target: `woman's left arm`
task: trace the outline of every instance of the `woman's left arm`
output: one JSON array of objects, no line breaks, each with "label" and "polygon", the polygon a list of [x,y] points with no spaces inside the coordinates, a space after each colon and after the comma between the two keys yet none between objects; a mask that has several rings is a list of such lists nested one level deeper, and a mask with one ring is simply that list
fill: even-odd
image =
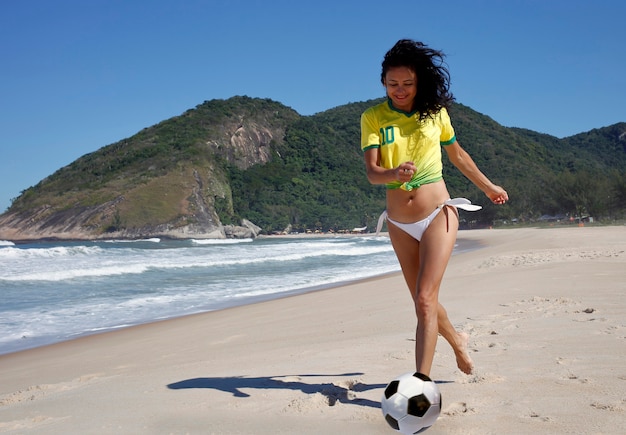
[{"label": "woman's left arm", "polygon": [[465,176],[487,195],[494,204],[504,204],[508,199],[508,194],[503,188],[491,182],[479,169],[471,157],[460,145],[456,140],[454,143],[443,147],[446,151],[449,159],[461,172]]}]

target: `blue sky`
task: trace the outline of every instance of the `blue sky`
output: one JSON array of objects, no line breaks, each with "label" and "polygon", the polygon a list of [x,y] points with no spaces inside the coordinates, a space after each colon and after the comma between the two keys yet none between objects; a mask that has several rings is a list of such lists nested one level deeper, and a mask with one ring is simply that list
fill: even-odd
[{"label": "blue sky", "polygon": [[382,56],[400,38],[413,38],[445,52],[452,77],[452,89],[457,101],[491,117],[502,125],[520,127],[562,137],[626,121],[626,25],[626,3],[621,0],[484,0],[377,2],[373,1],[221,0],[23,0],[2,3],[0,18],[0,213],[24,190],[83,155],[124,138],[211,99],[224,99],[237,95],[274,99],[306,116],[352,102],[384,96],[379,80]]}]

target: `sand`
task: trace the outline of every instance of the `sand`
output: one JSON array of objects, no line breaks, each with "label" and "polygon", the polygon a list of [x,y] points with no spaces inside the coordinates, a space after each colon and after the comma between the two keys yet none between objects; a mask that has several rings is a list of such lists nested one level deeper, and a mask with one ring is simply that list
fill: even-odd
[{"label": "sand", "polygon": [[[23,434],[392,434],[380,412],[380,399],[384,386],[397,375],[414,370],[414,313],[401,276],[396,274],[330,289],[257,304],[129,328],[26,351],[0,356],[0,432]],[[465,376],[456,367],[452,350],[440,338],[431,375],[439,384],[443,399],[442,415],[427,434],[626,434],[626,226],[462,231],[458,238],[480,240],[485,248],[452,257],[440,296],[456,326],[470,334],[470,351],[476,365],[475,374]]]}]

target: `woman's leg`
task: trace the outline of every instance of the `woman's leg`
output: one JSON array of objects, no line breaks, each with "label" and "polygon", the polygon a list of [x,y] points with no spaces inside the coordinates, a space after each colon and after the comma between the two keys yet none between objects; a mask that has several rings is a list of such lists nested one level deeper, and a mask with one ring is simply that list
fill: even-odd
[{"label": "woman's leg", "polygon": [[474,366],[468,350],[469,340],[469,335],[464,332],[457,332],[453,325],[451,323],[444,307],[439,302],[438,311],[438,324],[439,332],[444,338],[450,344],[454,351],[458,368],[465,374],[471,374]]},{"label": "woman's leg", "polygon": [[429,376],[437,339],[437,332],[441,334],[451,345],[455,353],[459,369],[465,373],[470,373],[473,365],[467,350],[468,336],[463,333],[459,334],[452,325],[443,306],[438,303],[438,290],[455,242],[458,225],[458,219],[454,210],[446,207],[434,220],[426,231],[421,243],[392,224],[388,225],[390,237],[412,297],[414,301],[418,324],[416,335],[416,369]]}]

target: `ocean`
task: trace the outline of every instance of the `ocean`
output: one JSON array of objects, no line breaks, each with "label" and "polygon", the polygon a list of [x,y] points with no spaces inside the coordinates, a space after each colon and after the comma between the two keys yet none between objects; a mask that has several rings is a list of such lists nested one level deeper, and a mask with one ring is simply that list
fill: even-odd
[{"label": "ocean", "polygon": [[[53,242],[22,244],[0,241],[0,355],[67,340],[77,337],[154,321],[221,309],[330,287],[334,285],[391,273],[400,270],[389,240],[386,236],[353,236],[279,237],[233,240],[168,240],[155,238],[135,241]],[[460,240],[455,249],[455,253],[476,248]]]}]

